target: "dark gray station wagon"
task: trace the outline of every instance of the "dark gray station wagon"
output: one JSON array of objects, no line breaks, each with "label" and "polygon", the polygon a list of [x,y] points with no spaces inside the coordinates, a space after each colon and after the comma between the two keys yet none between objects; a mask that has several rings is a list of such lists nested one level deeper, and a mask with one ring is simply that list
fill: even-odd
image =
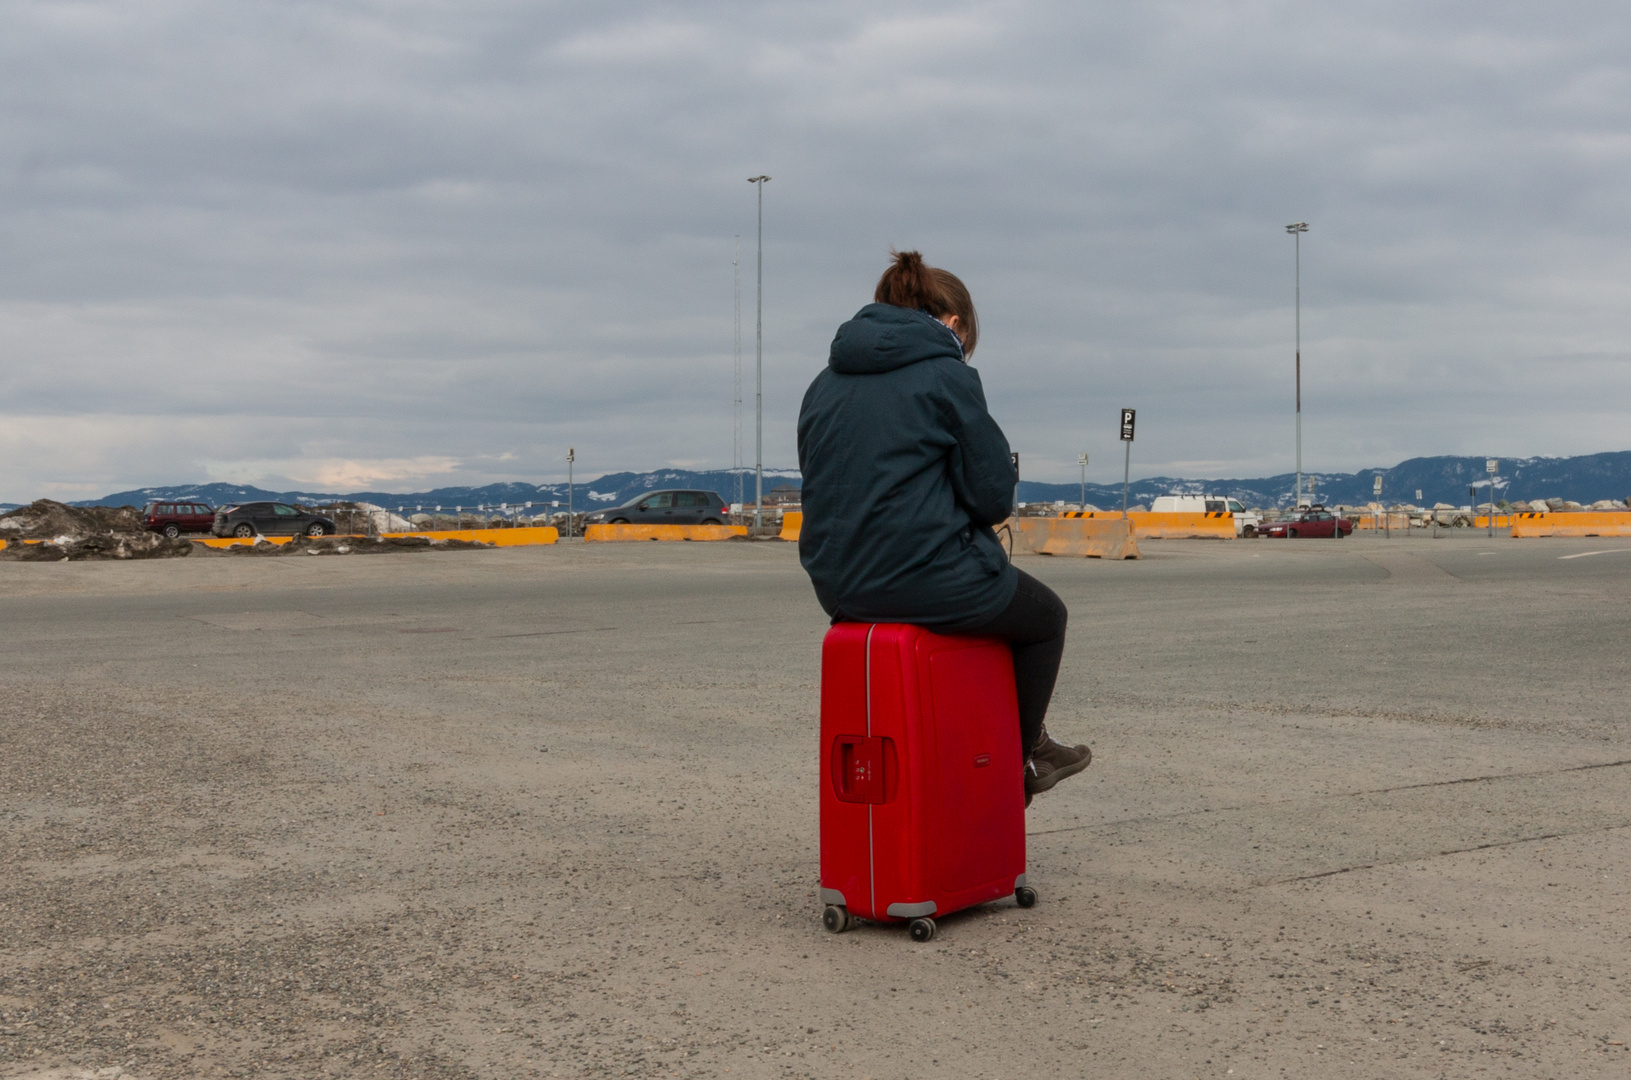
[{"label": "dark gray station wagon", "polygon": [[584,524],[632,524],[719,525],[728,522],[728,506],[718,493],[689,490],[653,491],[621,506],[586,514]]},{"label": "dark gray station wagon", "polygon": [[246,538],[258,535],[289,535],[304,534],[312,536],[330,535],[336,532],[335,521],[283,503],[257,502],[221,508],[216,514],[212,532],[216,537],[233,537]]}]

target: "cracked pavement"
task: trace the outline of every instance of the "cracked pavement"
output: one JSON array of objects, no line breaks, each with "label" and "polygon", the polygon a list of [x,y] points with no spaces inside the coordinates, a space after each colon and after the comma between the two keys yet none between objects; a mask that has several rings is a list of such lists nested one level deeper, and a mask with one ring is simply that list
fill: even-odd
[{"label": "cracked pavement", "polygon": [[1631,542],[1454,538],[1145,542],[1137,563],[1026,556],[1020,564],[1061,592],[1073,623],[1050,729],[1094,745],[1094,767],[1037,800],[1029,814],[1029,876],[1042,901],[1027,912],[1006,901],[943,919],[933,942],[914,946],[898,926],[826,934],[816,902],[816,715],[822,618],[790,544],[568,544],[384,560],[195,560],[5,565],[0,582],[0,1077],[277,1077],[986,1077],[1081,1075],[1172,1077],[1617,1077],[1631,1069],[1631,707]]}]

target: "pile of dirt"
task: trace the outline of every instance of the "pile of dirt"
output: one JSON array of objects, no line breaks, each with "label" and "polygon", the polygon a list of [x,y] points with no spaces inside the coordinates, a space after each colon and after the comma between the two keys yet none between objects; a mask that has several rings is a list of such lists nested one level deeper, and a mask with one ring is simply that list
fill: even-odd
[{"label": "pile of dirt", "polygon": [[300,535],[285,544],[274,544],[262,539],[252,545],[235,545],[221,550],[233,556],[336,555],[372,554],[435,550],[467,550],[496,546],[478,541],[444,540],[421,537],[367,537],[345,536],[315,537]]},{"label": "pile of dirt", "polygon": [[51,500],[38,500],[27,506],[0,515],[0,538],[8,542],[0,557],[20,561],[52,561],[98,559],[136,559],[181,557],[190,554],[193,546],[185,539],[172,540],[144,529],[140,511],[133,507],[74,508]]}]

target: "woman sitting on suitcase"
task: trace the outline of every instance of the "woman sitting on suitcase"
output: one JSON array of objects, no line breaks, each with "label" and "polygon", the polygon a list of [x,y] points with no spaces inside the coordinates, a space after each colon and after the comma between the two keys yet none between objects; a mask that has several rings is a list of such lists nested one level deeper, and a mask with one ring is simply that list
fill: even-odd
[{"label": "woman sitting on suitcase", "polygon": [[979,337],[976,312],[965,285],[950,272],[926,266],[918,252],[901,252],[882,275],[872,302],[837,330],[827,365],[803,399],[798,428],[804,519],[799,552],[822,606],[834,621],[909,622],[939,633],[994,636],[1011,642],[1025,767],[1026,800],[1087,767],[1092,754],[1086,745],[1068,746],[1050,738],[1043,724],[1063,652],[1067,613],[1060,598],[1041,582],[1012,566],[992,528],[1012,513],[1017,476],[1006,438],[988,412],[979,375],[968,363]]}]

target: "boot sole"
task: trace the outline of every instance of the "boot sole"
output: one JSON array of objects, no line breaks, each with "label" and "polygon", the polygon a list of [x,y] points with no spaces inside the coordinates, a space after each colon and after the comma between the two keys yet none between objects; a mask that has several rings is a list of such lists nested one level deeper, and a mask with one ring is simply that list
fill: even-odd
[{"label": "boot sole", "polygon": [[1085,770],[1091,763],[1091,753],[1085,758],[1076,764],[1053,770],[1045,778],[1039,777],[1034,786],[1027,777],[1026,790],[1027,797],[1047,791],[1064,779],[1075,775]]}]

